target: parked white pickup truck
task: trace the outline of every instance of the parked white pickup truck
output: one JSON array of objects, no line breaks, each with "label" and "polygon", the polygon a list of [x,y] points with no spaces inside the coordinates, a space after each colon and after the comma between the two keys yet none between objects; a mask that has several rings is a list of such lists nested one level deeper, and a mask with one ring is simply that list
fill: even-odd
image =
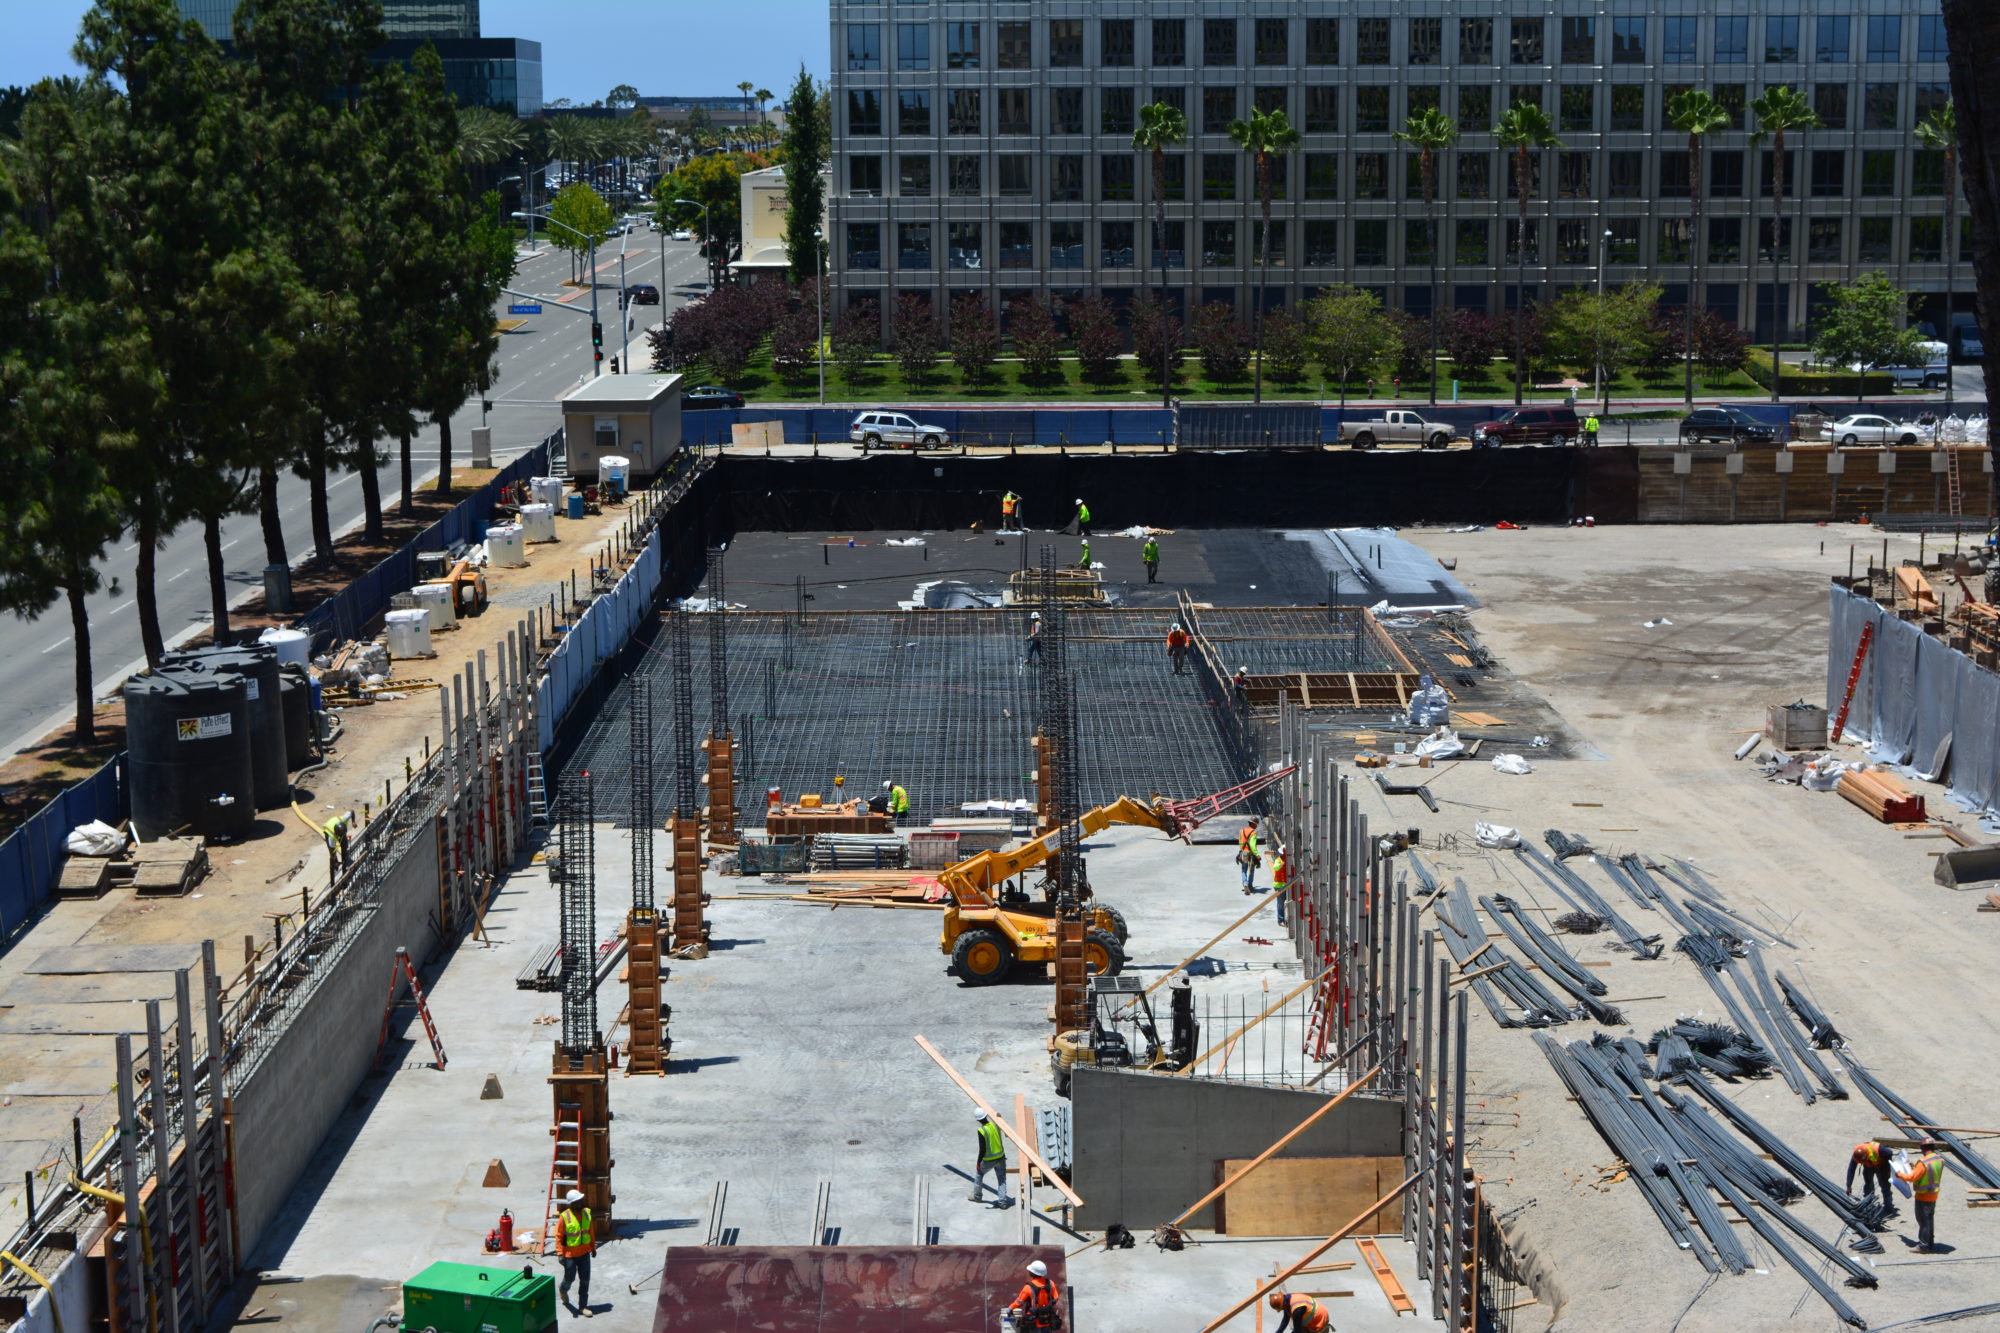
[{"label": "parked white pickup truck", "polygon": [[1453,437],[1453,429],[1442,423],[1430,422],[1413,410],[1389,410],[1382,417],[1359,421],[1342,421],[1340,428],[1340,440],[1356,449],[1371,449],[1382,443],[1409,443],[1432,449],[1447,448]]}]

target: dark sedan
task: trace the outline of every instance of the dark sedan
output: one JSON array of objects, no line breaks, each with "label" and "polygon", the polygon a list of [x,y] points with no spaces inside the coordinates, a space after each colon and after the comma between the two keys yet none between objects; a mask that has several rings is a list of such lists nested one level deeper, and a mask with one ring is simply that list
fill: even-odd
[{"label": "dark sedan", "polygon": [[684,391],[681,399],[683,411],[744,407],[745,399],[740,393],[722,386],[704,385]]},{"label": "dark sedan", "polygon": [[1682,442],[1699,442],[1711,440],[1738,444],[1775,442],[1778,436],[1775,428],[1736,408],[1716,407],[1695,410],[1681,424],[1679,434]]},{"label": "dark sedan", "polygon": [[660,305],[660,294],[657,288],[650,284],[632,284],[625,290],[628,305]]}]

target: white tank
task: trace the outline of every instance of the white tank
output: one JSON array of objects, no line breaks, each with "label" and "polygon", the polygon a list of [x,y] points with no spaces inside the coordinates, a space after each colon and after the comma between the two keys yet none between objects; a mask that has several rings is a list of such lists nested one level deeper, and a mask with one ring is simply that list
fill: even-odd
[{"label": "white tank", "polygon": [[418,606],[430,612],[429,626],[439,630],[457,628],[458,622],[455,611],[452,586],[448,583],[434,582],[417,584],[409,591]]},{"label": "white tank", "polygon": [[546,503],[535,503],[522,506],[520,514],[524,542],[552,542],[556,540],[555,513],[553,506]]},{"label": "white tank", "polygon": [[430,614],[427,609],[414,609],[390,611],[385,614],[385,625],[388,651],[392,660],[434,656],[429,625]]},{"label": "white tank", "polygon": [[624,494],[628,489],[630,461],[627,457],[612,455],[604,455],[599,458],[599,474],[601,483],[609,487],[617,494]]},{"label": "white tank", "polygon": [[285,628],[271,627],[264,630],[259,637],[259,643],[275,648],[279,664],[309,665],[311,636],[304,632]]},{"label": "white tank", "polygon": [[486,530],[486,544],[489,562],[496,567],[520,567],[526,564],[522,526],[518,524],[490,524]]},{"label": "white tank", "polygon": [[532,502],[550,506],[552,510],[561,503],[564,487],[562,479],[551,477],[535,477],[530,480],[529,489]]}]

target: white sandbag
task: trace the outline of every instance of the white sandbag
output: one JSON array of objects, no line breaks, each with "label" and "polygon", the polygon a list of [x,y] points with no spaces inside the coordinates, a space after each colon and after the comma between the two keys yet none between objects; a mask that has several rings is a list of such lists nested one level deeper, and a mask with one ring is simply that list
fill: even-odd
[{"label": "white sandbag", "polygon": [[1412,753],[1420,757],[1434,760],[1462,755],[1465,751],[1465,744],[1447,727],[1440,727],[1437,731],[1417,742],[1412,748]]},{"label": "white sandbag", "polygon": [[1533,772],[1531,765],[1518,754],[1503,754],[1495,757],[1492,761],[1492,767],[1499,772],[1520,775],[1527,775]]},{"label": "white sandbag", "polygon": [[124,849],[126,841],[124,833],[99,821],[94,820],[73,828],[65,839],[65,850],[72,855],[100,857],[114,856]]},{"label": "white sandbag", "polygon": [[1829,755],[1808,764],[1799,782],[1805,789],[1816,791],[1831,791],[1836,789],[1843,774],[1849,769],[1849,765]]},{"label": "white sandbag", "polygon": [[1521,846],[1521,839],[1517,829],[1477,821],[1474,828],[1475,838],[1478,846],[1500,849],[1514,848]]}]

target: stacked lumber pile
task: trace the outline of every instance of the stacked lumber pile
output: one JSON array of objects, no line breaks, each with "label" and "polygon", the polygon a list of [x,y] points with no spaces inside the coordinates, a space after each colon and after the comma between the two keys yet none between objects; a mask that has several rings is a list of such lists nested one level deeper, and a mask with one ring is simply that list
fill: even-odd
[{"label": "stacked lumber pile", "polygon": [[1937,615],[1940,609],[1934,588],[1920,568],[1913,565],[1902,565],[1895,570],[1895,579],[1898,595],[1898,604],[1914,608],[1920,615]]},{"label": "stacked lumber pile", "polygon": [[1840,777],[1838,789],[1841,796],[1868,813],[1879,822],[1894,823],[1921,821],[1925,819],[1924,798],[1912,792],[1898,780],[1877,769],[1850,769]]},{"label": "stacked lumber pile", "polygon": [[134,890],[137,895],[176,897],[184,895],[193,889],[205,875],[209,865],[204,837],[163,837],[148,843],[135,844],[131,851]]}]

